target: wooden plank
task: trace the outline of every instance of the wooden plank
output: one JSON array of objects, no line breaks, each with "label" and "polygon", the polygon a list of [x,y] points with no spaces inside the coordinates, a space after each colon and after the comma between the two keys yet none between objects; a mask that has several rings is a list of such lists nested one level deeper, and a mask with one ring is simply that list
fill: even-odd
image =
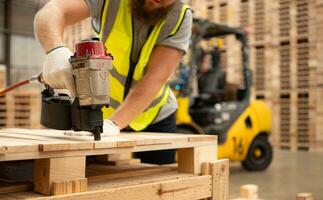
[{"label": "wooden plank", "polygon": [[38,142],[34,141],[30,141],[21,139],[9,139],[0,137],[0,146],[2,146],[1,150],[4,151],[5,154],[10,153],[30,152],[38,152],[39,150],[39,146]]},{"label": "wooden plank", "polygon": [[178,134],[158,133],[138,132],[137,133],[127,134],[120,135],[125,138],[134,139],[137,143],[138,146],[157,145],[158,144],[169,144],[176,143],[187,142],[188,141],[188,137],[184,135]]},{"label": "wooden plank", "polygon": [[94,144],[94,149],[99,149],[116,148],[132,147],[136,146],[136,141],[126,138],[119,137],[115,136],[111,137],[107,137],[103,138],[101,141],[95,141]]},{"label": "wooden plank", "polygon": [[5,185],[6,186],[1,185],[0,188],[0,194],[10,193],[19,192],[27,191],[31,189],[32,188],[32,184],[31,182],[29,183],[16,183]]},{"label": "wooden plank", "polygon": [[217,160],[217,146],[216,144],[214,145],[205,146],[199,147],[180,149],[178,151],[178,168],[179,172],[188,173],[199,174],[201,173],[201,169],[202,163],[207,162],[209,162]]},{"label": "wooden plank", "polygon": [[22,139],[39,141],[40,147],[40,151],[45,151],[66,150],[74,150],[89,149],[93,149],[93,142],[91,141],[82,141],[84,140],[79,141],[66,138],[64,139],[57,137],[56,138],[53,134],[50,138],[38,133],[32,134],[34,133],[19,133],[19,130],[18,133],[0,133],[0,137]]},{"label": "wooden plank", "polygon": [[177,169],[173,167],[160,167],[158,168],[154,167],[150,167],[152,168],[147,168],[135,170],[125,171],[121,171],[116,173],[112,173],[100,174],[92,176],[88,176],[89,183],[90,182],[92,182],[106,180],[118,179],[125,178],[142,176],[160,173],[163,172],[174,171]]},{"label": "wooden plank", "polygon": [[193,142],[204,141],[214,141],[216,144],[218,140],[217,138],[218,138],[217,136],[207,135],[203,135],[203,137],[199,137],[202,135],[190,135],[188,136],[189,138],[189,142]]},{"label": "wooden plank", "polygon": [[21,143],[26,143],[28,147],[31,145],[30,143],[37,145],[38,147],[34,146],[33,151],[55,151],[72,150],[76,150],[93,149],[93,142],[84,142],[82,141],[78,142],[66,140],[55,139],[51,139],[43,137],[43,138],[37,136],[35,137],[28,135],[10,134],[6,134],[0,133],[0,144],[3,144],[2,140],[6,140],[6,143],[10,143],[11,149],[13,149],[15,145],[19,151],[20,149],[21,151],[23,144]]},{"label": "wooden plank", "polygon": [[43,159],[35,160],[34,177],[35,191],[43,194],[50,195],[53,190],[51,190],[53,182],[59,182],[67,180],[76,181],[85,178],[85,157],[72,157],[68,158],[57,158]]},{"label": "wooden plank", "polygon": [[145,200],[143,199],[156,200],[164,199],[181,200],[187,199],[194,200],[212,197],[211,196],[211,176],[194,176],[196,177],[181,178],[181,179],[158,182],[128,186],[100,190],[66,195],[47,197],[40,198],[36,198],[33,200],[60,199],[78,200],[93,199],[118,200],[127,200],[130,198],[133,200]]}]

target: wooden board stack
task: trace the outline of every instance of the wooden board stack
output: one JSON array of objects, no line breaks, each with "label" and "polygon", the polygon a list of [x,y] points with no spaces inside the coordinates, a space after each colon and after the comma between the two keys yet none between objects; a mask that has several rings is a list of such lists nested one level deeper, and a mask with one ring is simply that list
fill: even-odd
[{"label": "wooden board stack", "polygon": [[[224,23],[233,26],[247,27],[251,31],[249,34],[249,42],[251,57],[251,67],[254,77],[254,98],[265,100],[272,109],[274,114],[273,125],[273,135],[272,139],[275,145],[284,148],[295,150],[307,150],[316,149],[323,146],[323,131],[322,133],[323,112],[322,103],[323,99],[321,95],[323,87],[323,58],[318,54],[322,50],[323,40],[319,34],[323,27],[323,2],[320,0],[243,0],[239,1],[219,0],[205,0],[194,7],[192,3],[192,7],[197,17],[204,18],[219,23]],[[226,69],[235,69],[234,64],[228,60],[237,60],[234,55],[230,55],[230,59],[226,59]],[[204,9],[210,10],[207,12],[203,12]],[[233,78],[239,80],[238,76]],[[199,8],[205,5],[206,8]]]},{"label": "wooden board stack", "polygon": [[[143,199],[201,199],[228,200],[229,160],[217,160],[217,136],[146,133],[121,134],[117,136],[105,137],[100,141],[93,141],[92,136],[82,136],[76,137],[64,135],[63,131],[45,130],[7,129],[9,130],[0,130],[0,162],[30,159],[35,160],[34,173],[34,192],[29,190],[30,185],[20,183],[7,185],[0,183],[0,199],[106,199],[110,200]],[[114,166],[104,164],[92,163],[86,165],[86,156],[92,156],[96,155],[107,156],[153,150],[163,150],[166,149],[178,149],[178,166],[156,166],[133,163],[128,163],[124,165]]]}]

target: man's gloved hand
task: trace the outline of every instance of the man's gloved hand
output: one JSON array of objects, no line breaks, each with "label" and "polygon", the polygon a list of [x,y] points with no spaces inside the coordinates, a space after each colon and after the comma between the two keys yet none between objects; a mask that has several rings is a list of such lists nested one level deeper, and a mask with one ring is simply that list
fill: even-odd
[{"label": "man's gloved hand", "polygon": [[[120,134],[120,129],[113,121],[109,120],[105,120],[104,122],[103,129],[103,134],[102,132],[101,137],[115,136],[119,134]],[[64,131],[64,135],[73,136],[93,136],[93,134],[89,132],[85,131],[78,131],[80,132],[74,131]]]},{"label": "man's gloved hand", "polygon": [[76,97],[76,92],[74,79],[73,79],[71,66],[69,62],[70,57],[74,54],[66,47],[61,46],[63,47],[58,47],[49,52],[46,56],[45,60],[43,64],[43,78],[46,83],[50,86],[55,89],[67,89],[70,93],[71,97]]},{"label": "man's gloved hand", "polygon": [[104,122],[103,129],[103,133],[101,135],[102,137],[109,136],[114,136],[120,134],[120,129],[117,124],[110,120],[105,120]]}]

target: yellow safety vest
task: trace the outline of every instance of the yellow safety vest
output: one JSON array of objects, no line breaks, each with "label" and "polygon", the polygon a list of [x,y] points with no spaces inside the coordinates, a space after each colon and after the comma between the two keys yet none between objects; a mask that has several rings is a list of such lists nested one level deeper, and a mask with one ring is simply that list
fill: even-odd
[{"label": "yellow safety vest", "polygon": [[[110,108],[103,108],[104,117],[105,119],[109,118],[118,106],[124,101],[125,95],[125,87],[129,78],[132,79],[131,87],[144,76],[146,67],[150,58],[150,56],[163,30],[163,26],[166,24],[167,20],[163,19],[155,26],[144,45],[139,58],[138,62],[134,67],[133,77],[128,77],[128,74],[131,67],[130,61],[133,44],[133,30],[131,9],[130,6],[131,0],[120,0],[120,6],[111,31],[108,37],[104,42],[107,49],[107,52],[112,54],[114,58],[113,63],[113,68],[109,75],[110,81]],[[155,98],[148,108],[131,122],[129,126],[136,131],[139,131],[144,129],[153,122],[162,106],[166,103],[169,96],[170,90],[169,85],[164,85],[160,90]],[[185,16],[186,11],[190,8],[187,5],[183,4],[182,9],[177,22],[168,36],[173,35],[177,32]],[[99,37],[102,41],[104,27],[107,17],[107,13],[109,1],[106,0],[103,11],[101,21],[101,26],[99,34]]]}]

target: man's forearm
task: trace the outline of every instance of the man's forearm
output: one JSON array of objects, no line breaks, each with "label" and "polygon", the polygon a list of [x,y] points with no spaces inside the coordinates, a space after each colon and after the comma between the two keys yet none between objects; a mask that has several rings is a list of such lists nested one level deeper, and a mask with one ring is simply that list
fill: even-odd
[{"label": "man's forearm", "polygon": [[47,52],[52,49],[58,46],[63,45],[63,35],[65,27],[68,25],[74,24],[79,21],[89,16],[89,10],[84,0],[52,0],[47,4],[36,14],[34,22],[34,28],[36,37],[40,43],[45,52]]},{"label": "man's forearm", "polygon": [[118,124],[118,126],[122,129],[126,127],[132,120],[146,109],[154,99],[158,92],[161,88],[163,84],[163,82],[158,82],[154,81],[151,77],[147,76],[140,80],[135,87],[131,90],[130,91],[126,99],[114,113],[111,117],[110,119]]},{"label": "man's forearm", "polygon": [[51,49],[60,45],[63,45],[63,35],[65,24],[65,19],[64,15],[54,3],[50,2],[41,10],[37,13],[35,17],[34,24],[35,34],[44,51],[47,52]]}]

